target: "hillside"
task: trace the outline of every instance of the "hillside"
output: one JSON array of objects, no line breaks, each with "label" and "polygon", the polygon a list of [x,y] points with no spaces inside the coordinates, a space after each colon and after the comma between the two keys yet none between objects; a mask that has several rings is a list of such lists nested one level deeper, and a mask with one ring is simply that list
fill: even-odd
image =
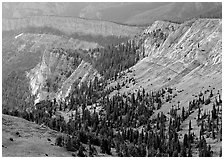
[{"label": "hillside", "polygon": [[[125,73],[121,78],[116,81],[111,83],[108,87],[115,87],[119,84],[121,86],[118,91],[116,90],[111,93],[111,97],[119,92],[121,94],[128,94],[136,92],[143,89],[147,92],[164,89],[168,87],[172,88],[174,94],[170,102],[164,102],[161,108],[156,110],[150,119],[156,118],[161,112],[170,118],[170,111],[178,105],[177,114],[181,115],[183,108],[188,109],[190,101],[195,100],[200,92],[204,92],[204,93],[212,91],[215,96],[210,100],[215,101],[219,96],[222,91],[222,44],[222,35],[221,37],[222,29],[222,21],[219,19],[193,19],[182,24],[178,24],[161,21],[157,21],[145,30],[140,37],[140,41],[143,40],[143,44],[142,48],[144,58],[131,68],[125,72]],[[200,129],[197,122],[193,120],[197,118],[197,111],[194,111],[181,126],[182,131],[179,132],[180,138],[183,139],[183,134],[187,132],[189,119],[192,121],[193,133],[199,135]],[[219,151],[218,144],[220,147],[221,143],[216,140],[209,140],[208,144],[211,144],[213,151],[218,155]],[[201,105],[201,111],[210,112],[212,111],[212,103],[208,105]],[[209,94],[205,96],[208,97]]]},{"label": "hillside", "polygon": [[23,119],[6,115],[2,115],[2,151],[3,157],[37,157],[47,157],[45,156],[54,157],[65,157],[72,156],[70,152],[68,152],[63,148],[58,147],[54,145],[54,142],[57,136],[57,132],[50,129],[42,125],[42,126],[33,123]]}]

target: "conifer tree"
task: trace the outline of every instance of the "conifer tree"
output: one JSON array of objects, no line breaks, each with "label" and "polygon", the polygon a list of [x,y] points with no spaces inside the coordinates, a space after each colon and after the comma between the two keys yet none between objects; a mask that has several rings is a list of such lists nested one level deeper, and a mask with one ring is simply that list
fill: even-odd
[{"label": "conifer tree", "polygon": [[188,150],[188,157],[192,157],[192,154],[191,145]]},{"label": "conifer tree", "polygon": [[186,120],[185,119],[185,111],[183,106],[182,108],[182,121]]},{"label": "conifer tree", "polygon": [[181,157],[187,157],[186,149],[185,146],[182,146],[181,153]]},{"label": "conifer tree", "polygon": [[189,122],[189,133],[188,133],[190,136],[190,131],[192,130],[191,123],[191,119]]}]

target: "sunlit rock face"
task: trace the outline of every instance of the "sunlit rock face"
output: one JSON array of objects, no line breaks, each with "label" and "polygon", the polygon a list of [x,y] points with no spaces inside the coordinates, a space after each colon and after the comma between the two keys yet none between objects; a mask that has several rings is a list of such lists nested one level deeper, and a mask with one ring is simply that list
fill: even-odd
[{"label": "sunlit rock face", "polygon": [[193,19],[182,24],[170,23],[172,22],[157,21],[143,31],[141,35],[136,39],[142,44],[140,50],[142,54],[142,58],[136,65],[132,67],[133,72],[126,75],[131,78],[134,77],[137,84],[128,86],[128,88],[123,88],[122,91],[133,91],[138,88],[144,88],[148,90],[158,89],[162,87],[172,86],[173,87],[177,86],[180,88],[186,87],[187,88],[194,88],[188,86],[198,83],[198,81],[206,81],[206,85],[219,84],[221,83],[222,67],[221,60],[222,62],[222,21],[219,19]]},{"label": "sunlit rock face", "polygon": [[30,86],[32,95],[36,96],[35,104],[36,103],[42,100],[47,100],[47,99],[51,100],[55,98],[58,100],[63,100],[69,94],[72,84],[76,82],[80,83],[86,81],[92,80],[96,76],[100,77],[97,71],[93,68],[91,64],[82,60],[81,58],[75,59],[71,57],[66,52],[55,50],[57,51],[50,51],[46,50],[43,55],[42,60],[36,67],[27,72],[27,76],[30,80]]},{"label": "sunlit rock face", "polygon": [[163,56],[176,61],[180,61],[184,63],[188,63],[197,60],[202,64],[207,65],[212,65],[217,64],[221,62],[221,31],[222,24],[221,20],[215,19],[200,19],[188,21],[180,25],[167,22],[158,21],[154,23],[152,27],[150,27],[145,31],[149,35],[145,41],[145,48],[147,56],[150,58]]},{"label": "sunlit rock face", "polygon": [[156,22],[143,33],[145,39],[144,42],[145,56],[147,56],[147,60],[150,60],[173,70],[179,73],[189,66],[200,66],[204,70],[206,67],[205,73],[209,71],[213,71],[217,70],[221,71],[221,59],[222,55],[221,52],[222,48],[221,44],[222,38],[222,21],[217,19],[200,19],[196,20],[194,19],[181,24],[175,24],[167,22],[159,21]]}]

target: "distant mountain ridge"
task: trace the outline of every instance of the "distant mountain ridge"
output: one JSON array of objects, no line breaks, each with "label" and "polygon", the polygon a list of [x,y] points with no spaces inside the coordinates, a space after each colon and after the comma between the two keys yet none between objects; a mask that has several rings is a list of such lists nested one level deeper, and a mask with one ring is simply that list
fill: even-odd
[{"label": "distant mountain ridge", "polygon": [[189,20],[193,18],[200,18],[198,17],[205,18],[222,18],[222,4],[220,3],[209,3],[183,2],[185,3],[179,2],[174,2],[166,5],[160,6],[136,15],[130,18],[125,22],[128,24],[140,24],[138,23],[145,24],[152,24],[154,21],[159,20],[163,20],[177,22],[181,22],[181,23],[187,20]]},{"label": "distant mountain ridge", "polygon": [[19,30],[24,28],[33,27],[50,27],[56,29],[69,35],[71,34],[75,34],[76,33],[82,35],[104,36],[130,37],[132,37],[141,31],[141,28],[133,26],[131,26],[123,25],[105,21],[92,20],[88,20],[81,18],[68,17],[50,16],[35,16],[31,17],[23,18],[3,19],[2,26],[2,30],[4,31]]},{"label": "distant mountain ridge", "polygon": [[136,3],[128,2],[123,3],[115,2],[102,2],[90,3],[92,2],[83,3],[79,2],[67,3],[62,2],[58,3],[47,2],[45,3],[37,3],[3,3],[3,18],[18,18],[34,16],[41,16],[48,15],[63,16],[80,17],[84,18],[102,20],[111,21],[119,23],[137,25],[147,25],[152,23],[157,20],[169,20],[181,22],[188,20],[192,18],[201,17],[214,18],[212,17],[221,18],[222,16],[221,12],[222,10],[222,3],[218,2],[168,2],[134,2]]}]

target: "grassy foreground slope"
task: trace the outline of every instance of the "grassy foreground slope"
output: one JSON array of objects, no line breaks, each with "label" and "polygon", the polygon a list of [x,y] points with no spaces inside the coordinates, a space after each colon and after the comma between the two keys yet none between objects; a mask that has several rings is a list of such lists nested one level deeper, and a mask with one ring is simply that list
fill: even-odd
[{"label": "grassy foreground slope", "polygon": [[72,156],[70,152],[67,151],[63,148],[56,146],[54,146],[55,139],[57,134],[57,132],[46,127],[41,126],[37,124],[33,123],[21,118],[9,116],[7,115],[2,115],[2,151],[3,157],[8,157],[6,156],[14,157],[12,156],[21,157],[42,157],[46,156],[55,157],[53,156],[62,157],[67,157]]}]

